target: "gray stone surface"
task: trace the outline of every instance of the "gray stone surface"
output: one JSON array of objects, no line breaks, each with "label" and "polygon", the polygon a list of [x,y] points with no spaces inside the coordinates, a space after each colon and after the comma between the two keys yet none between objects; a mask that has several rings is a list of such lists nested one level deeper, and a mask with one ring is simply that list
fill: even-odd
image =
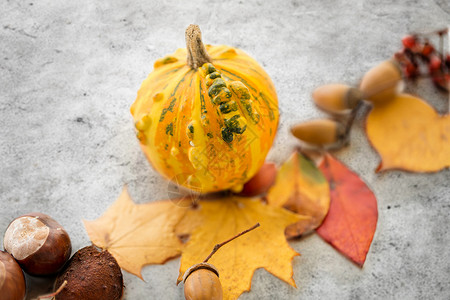
[{"label": "gray stone surface", "polygon": [[[355,84],[368,69],[391,56],[400,46],[401,36],[412,31],[429,31],[446,26],[450,20],[450,4],[447,0],[425,1],[361,1],[215,1],[98,1],[2,0],[0,7],[0,233],[15,216],[32,211],[40,211],[55,217],[70,233],[75,250],[90,244],[81,219],[95,219],[117,198],[124,184],[128,184],[130,193],[136,202],[142,203],[167,198],[167,184],[149,166],[138,146],[129,109],[143,80],[150,71],[155,60],[184,46],[184,30],[190,22],[200,24],[205,42],[213,44],[227,44],[242,48],[258,60],[272,77],[278,92],[282,121],[269,159],[281,163],[298,143],[288,135],[288,128],[297,122],[323,116],[313,105],[310,95],[313,89],[322,84],[336,82]],[[253,279],[251,292],[241,295],[244,299],[450,299],[450,172],[446,170],[435,174],[414,174],[401,172],[373,173],[380,160],[366,139],[363,129],[364,121],[360,115],[351,134],[351,146],[336,153],[337,157],[357,172],[373,190],[378,199],[379,219],[374,240],[363,269],[358,268],[314,234],[290,244],[303,255],[294,259],[294,277],[299,288],[293,288],[263,270],[258,270]],[[126,299],[183,299],[182,286],[175,285],[179,264],[179,258],[162,265],[145,267],[143,271],[145,282],[125,272]],[[444,95],[435,91],[428,80],[407,89],[425,98],[442,113],[446,111],[447,103]],[[49,290],[50,280],[29,278],[30,298]]]}]

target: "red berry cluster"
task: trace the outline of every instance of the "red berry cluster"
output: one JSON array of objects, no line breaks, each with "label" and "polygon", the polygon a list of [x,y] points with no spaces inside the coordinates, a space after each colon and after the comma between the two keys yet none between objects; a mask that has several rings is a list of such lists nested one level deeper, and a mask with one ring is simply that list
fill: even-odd
[{"label": "red berry cluster", "polygon": [[[431,43],[428,37],[422,37],[418,34],[414,35],[407,35],[402,39],[403,49],[394,54],[394,58],[402,67],[406,78],[415,79],[428,73],[436,86],[449,92],[450,80],[450,55],[448,51],[444,52],[443,46],[444,36],[448,33],[448,29],[444,29],[436,32],[439,37],[440,45],[440,50],[436,49]],[[422,70],[423,68],[427,69],[427,73]]]}]

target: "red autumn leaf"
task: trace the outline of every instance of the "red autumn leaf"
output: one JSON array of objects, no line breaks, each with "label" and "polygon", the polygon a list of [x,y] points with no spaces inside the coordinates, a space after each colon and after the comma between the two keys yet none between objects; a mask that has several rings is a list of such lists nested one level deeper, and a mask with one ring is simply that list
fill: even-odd
[{"label": "red autumn leaf", "polygon": [[244,185],[243,189],[239,195],[247,197],[252,197],[264,194],[268,191],[273,184],[274,184],[277,173],[277,169],[275,164],[270,162],[265,162],[258,172],[247,182]]},{"label": "red autumn leaf", "polygon": [[343,164],[327,153],[319,168],[328,180],[330,185],[330,192],[331,200],[329,212],[322,224],[316,231],[321,237],[339,251],[361,267],[363,266],[373,238],[376,228],[378,216],[377,202],[374,194],[360,178]]}]

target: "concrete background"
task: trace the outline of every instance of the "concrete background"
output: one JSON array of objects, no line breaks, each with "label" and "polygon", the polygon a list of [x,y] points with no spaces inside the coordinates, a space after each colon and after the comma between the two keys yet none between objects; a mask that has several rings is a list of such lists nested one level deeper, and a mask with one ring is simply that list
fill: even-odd
[{"label": "concrete background", "polygon": [[[142,203],[167,198],[167,183],[151,169],[138,146],[129,109],[141,83],[152,69],[155,60],[184,46],[184,29],[191,23],[199,23],[206,43],[232,45],[243,49],[257,59],[271,76],[278,91],[281,115],[279,131],[269,158],[280,164],[298,143],[288,133],[289,127],[297,122],[324,116],[313,105],[310,95],[313,89],[322,84],[337,82],[357,84],[363,73],[399,50],[402,36],[413,31],[427,32],[447,26],[450,20],[450,4],[447,0],[424,1],[353,0],[343,1],[161,1],[68,1],[34,0],[24,1],[2,0],[0,7],[0,233],[14,217],[32,211],[40,211],[51,215],[63,225],[71,236],[74,250],[90,244],[81,219],[96,219],[118,197],[124,184],[128,184],[130,193],[136,202]],[[363,270],[358,268],[314,234],[290,244],[303,256],[294,259],[294,276],[299,288],[295,289],[262,270],[258,270],[253,278],[252,291],[241,295],[244,299],[450,299],[450,172],[446,170],[435,174],[413,174],[402,172],[373,173],[380,160],[366,140],[363,129],[363,119],[360,115],[351,136],[351,146],[336,153],[337,157],[357,172],[373,190],[378,199],[379,217],[377,231]],[[175,285],[180,259],[175,259],[164,265],[146,267],[143,271],[145,282],[125,272],[126,299],[182,299],[182,286]],[[437,92],[426,79],[417,86],[407,86],[407,90],[426,99],[442,113],[447,109],[446,95]],[[49,280],[28,278],[31,288],[29,298],[49,290]]]}]

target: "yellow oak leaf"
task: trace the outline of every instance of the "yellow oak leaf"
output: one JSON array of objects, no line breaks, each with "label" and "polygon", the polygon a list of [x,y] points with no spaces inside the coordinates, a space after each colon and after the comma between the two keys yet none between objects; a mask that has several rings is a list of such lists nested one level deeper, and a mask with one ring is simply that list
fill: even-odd
[{"label": "yellow oak leaf", "polygon": [[[244,292],[250,290],[252,277],[256,269],[263,268],[275,276],[294,286],[292,259],[299,254],[290,247],[286,240],[284,232],[287,225],[300,221],[303,217],[281,208],[270,206],[261,202],[260,199],[253,199],[234,196],[210,200],[200,200],[197,207],[188,211],[186,215],[177,227],[177,233],[190,233],[190,238],[183,250],[180,267],[179,282],[186,270],[193,265],[202,262],[209,254],[215,245],[227,240],[246,229],[259,222],[261,226],[254,230],[243,235],[220,248],[211,258],[208,262],[214,265],[218,270],[223,289],[224,299],[236,299]],[[198,225],[192,225],[193,221]]]},{"label": "yellow oak leaf", "polygon": [[182,244],[174,231],[175,226],[186,213],[187,208],[179,205],[175,205],[171,200],[153,202],[145,204],[135,204],[131,199],[125,186],[121,195],[105,213],[99,218],[93,221],[83,221],[89,237],[93,244],[100,248],[108,250],[117,261],[121,268],[141,278],[142,280],[141,269],[144,265],[151,264],[161,264],[181,254]]},{"label": "yellow oak leaf", "polygon": [[434,172],[450,166],[450,115],[441,116],[427,103],[421,99],[408,94],[400,94],[390,100],[380,104],[375,104],[367,118],[366,130],[369,140],[381,157],[382,161],[377,170],[398,169],[416,172]]},{"label": "yellow oak leaf", "polygon": [[305,218],[296,223],[291,225],[286,228],[286,236],[289,238],[297,237],[313,230],[320,226],[323,220],[327,214],[330,206],[330,198],[329,185],[327,179],[313,162],[300,153],[294,152],[290,158],[279,168],[275,183],[270,189],[266,197],[269,204],[279,207],[283,207],[305,216],[309,216],[311,218]]}]

